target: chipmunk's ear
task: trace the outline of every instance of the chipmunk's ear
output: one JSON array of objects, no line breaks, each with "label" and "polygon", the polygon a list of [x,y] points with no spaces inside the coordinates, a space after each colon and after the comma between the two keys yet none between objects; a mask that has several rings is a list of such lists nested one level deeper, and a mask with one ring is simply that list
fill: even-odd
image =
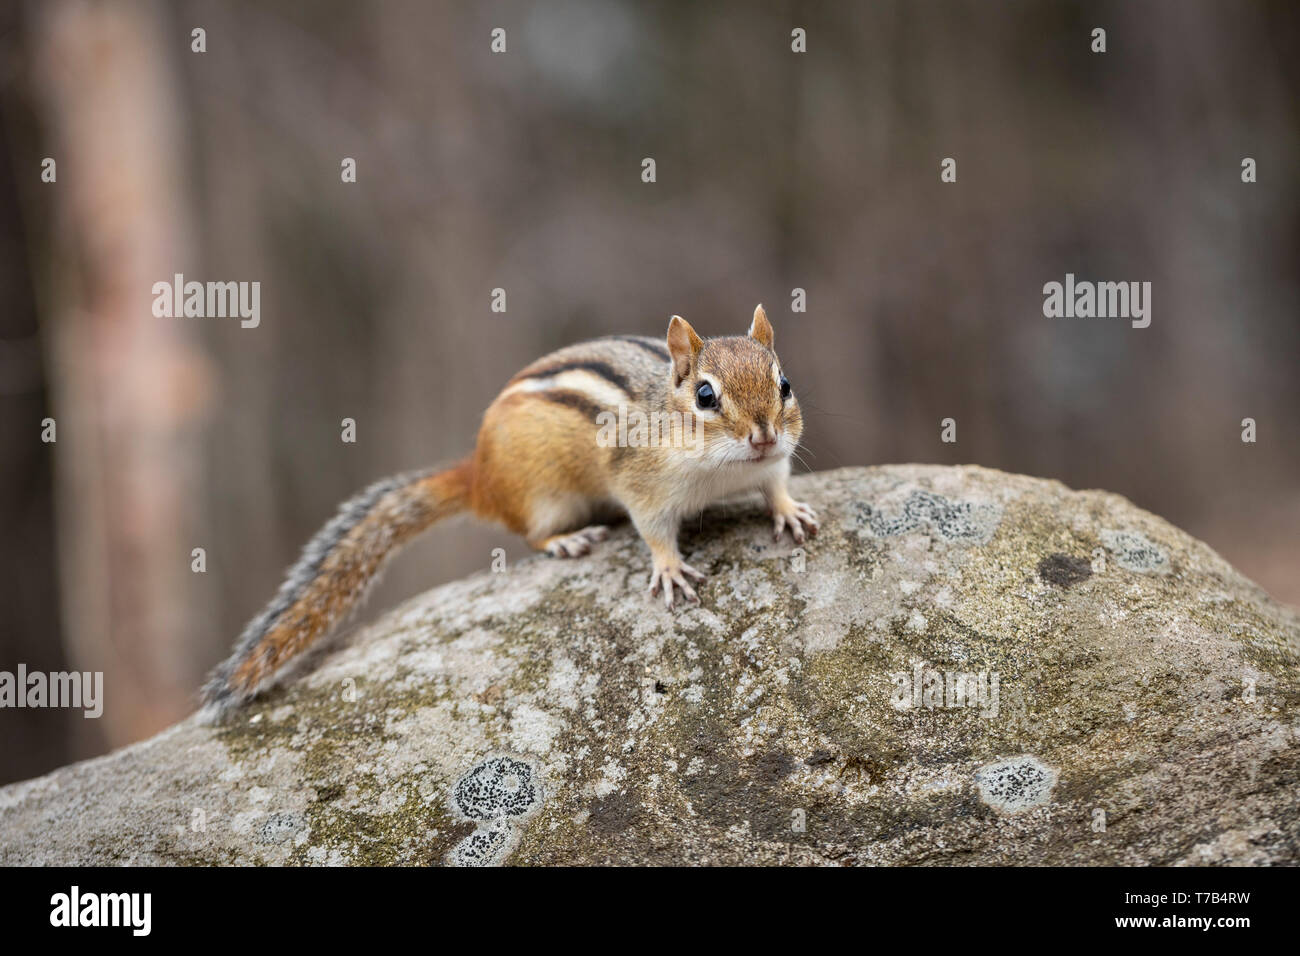
[{"label": "chipmunk's ear", "polygon": [[774,331],[761,304],[755,309],[748,335],[769,349],[774,349]]},{"label": "chipmunk's ear", "polygon": [[674,388],[691,375],[697,356],[703,345],[703,341],[686,321],[678,315],[673,315],[667,333],[667,345],[673,362]]}]

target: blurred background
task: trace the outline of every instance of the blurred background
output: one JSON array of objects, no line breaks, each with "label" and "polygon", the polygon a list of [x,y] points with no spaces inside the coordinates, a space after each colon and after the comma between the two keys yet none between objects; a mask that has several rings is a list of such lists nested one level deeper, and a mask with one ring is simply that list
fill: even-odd
[{"label": "blurred background", "polygon": [[[605,333],[662,334],[674,312],[705,334],[743,333],[755,303],[765,303],[808,421],[806,458],[816,469],[889,462],[973,463],[1119,492],[1203,539],[1279,599],[1300,604],[1300,278],[1297,131],[1300,127],[1300,5],[1291,2],[805,3],[573,0],[538,2],[41,2],[0,6],[0,669],[104,671],[106,708],[99,721],[61,710],[0,710],[0,782],[24,778],[148,735],[192,711],[204,675],[274,591],[299,548],[343,499],[375,478],[468,453],[483,409],[512,373],[550,348]],[[439,527],[395,562],[360,621],[425,588],[488,566],[494,546],[521,557],[527,548],[501,531],[460,523]],[[178,273],[197,281],[260,281],[261,326],[245,330],[235,319],[155,318],[152,285]],[[1153,283],[1152,323],[1043,317],[1043,286],[1065,277]],[[957,444],[939,441],[944,417],[957,419]],[[1258,183],[1242,184],[1242,158],[1258,162]],[[1092,28],[1106,29],[1107,53],[1090,52]],[[939,181],[943,158],[957,160],[957,183]],[[1258,443],[1240,441],[1244,417],[1257,420]],[[793,28],[806,30],[807,53],[791,52]],[[356,159],[357,182],[341,182],[343,158]],[[342,419],[356,420],[356,443],[340,441]],[[57,442],[41,441],[44,418],[56,419]],[[656,160],[656,183],[641,182],[645,157]],[[506,312],[490,310],[494,288],[506,290]],[[793,289],[806,290],[807,311],[791,311]],[[192,549],[202,547],[207,572],[192,573]],[[41,181],[44,158],[56,159],[56,181]],[[496,27],[505,29],[506,53],[491,52]]]}]

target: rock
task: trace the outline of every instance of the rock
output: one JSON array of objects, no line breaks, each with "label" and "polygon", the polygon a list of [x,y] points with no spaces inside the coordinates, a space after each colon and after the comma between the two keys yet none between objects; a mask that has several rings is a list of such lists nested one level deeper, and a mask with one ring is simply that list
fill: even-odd
[{"label": "rock", "polygon": [[1204,545],[1118,496],[974,467],[888,466],[799,477],[794,494],[820,510],[824,531],[803,549],[773,544],[757,501],[717,507],[682,534],[687,561],[710,574],[699,608],[671,613],[645,595],[649,553],[626,527],[581,560],[537,558],[431,590],[359,632],[223,727],[192,718],[150,740],[0,791],[0,863],[551,864],[567,863],[1196,864],[1300,863],[1300,621]]}]

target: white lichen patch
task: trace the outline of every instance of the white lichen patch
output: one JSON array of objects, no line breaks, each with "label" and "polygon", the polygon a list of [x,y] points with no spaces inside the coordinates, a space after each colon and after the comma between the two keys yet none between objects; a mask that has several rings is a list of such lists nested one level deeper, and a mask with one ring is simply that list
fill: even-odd
[{"label": "white lichen patch", "polygon": [[501,863],[517,845],[521,835],[523,822],[535,815],[545,801],[545,792],[536,769],[530,762],[510,755],[498,755],[479,762],[455,784],[449,802],[454,813],[478,824],[473,832],[453,848],[447,861],[456,866],[486,866]]},{"label": "white lichen patch", "polygon": [[338,848],[328,849],[320,845],[309,847],[306,852],[307,862],[315,866],[338,867],[347,865],[351,862],[350,855]]},{"label": "white lichen patch", "polygon": [[1057,772],[1031,755],[1024,755],[986,764],[973,775],[982,801],[998,810],[1010,813],[1016,813],[1032,807],[1048,803],[1057,780]]},{"label": "white lichen patch", "polygon": [[766,569],[759,564],[744,569],[732,575],[725,594],[731,601],[751,610],[770,607],[776,599],[776,593]]},{"label": "white lichen patch", "polygon": [[896,500],[898,493],[891,493],[875,504],[859,502],[857,506],[857,527],[877,538],[887,538],[915,531],[927,531],[946,541],[961,543],[987,543],[1001,522],[1002,506],[994,501],[956,500],[928,490],[913,489],[900,504]]},{"label": "white lichen patch", "polygon": [[1169,559],[1165,552],[1156,544],[1140,532],[1104,529],[1100,533],[1100,539],[1108,551],[1115,556],[1116,563],[1126,570],[1142,573],[1167,573],[1169,569]]},{"label": "white lichen patch", "polygon": [[512,756],[498,755],[481,761],[460,779],[452,790],[452,806],[463,818],[481,821],[505,817],[522,818],[532,815],[544,802],[544,791],[537,772],[531,763]]},{"label": "white lichen patch", "polygon": [[493,866],[503,862],[518,843],[519,835],[515,826],[509,820],[493,820],[480,825],[451,851],[448,861],[451,865],[461,867],[474,867]]},{"label": "white lichen patch", "polygon": [[307,839],[308,832],[305,822],[300,814],[281,812],[268,815],[256,825],[254,836],[260,843],[280,844],[291,842],[301,843]]},{"label": "white lichen patch", "polygon": [[557,717],[530,704],[522,703],[515,707],[511,716],[509,733],[510,745],[518,750],[541,755],[549,753],[553,746],[554,742],[565,729],[564,723]]},{"label": "white lichen patch", "polygon": [[559,706],[567,710],[576,710],[579,705],[579,691],[582,681],[582,672],[569,656],[563,655],[553,660],[550,674],[548,678],[548,696]]}]

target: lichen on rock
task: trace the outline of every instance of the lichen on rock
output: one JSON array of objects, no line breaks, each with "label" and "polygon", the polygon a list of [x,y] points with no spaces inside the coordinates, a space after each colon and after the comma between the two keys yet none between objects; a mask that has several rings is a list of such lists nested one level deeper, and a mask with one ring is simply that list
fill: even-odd
[{"label": "lichen on rock", "polygon": [[626,527],[576,561],[539,558],[432,589],[356,632],[224,726],[191,718],[153,739],[0,791],[0,863],[446,864],[663,863],[929,864],[933,863],[1191,864],[1300,863],[1300,621],[1198,541],[1118,496],[975,467],[889,466],[800,476],[792,489],[821,512],[823,533],[800,548],[774,542],[757,499],[715,507],[683,530],[686,560],[709,574],[698,606],[671,613],[643,595],[650,558]]}]

